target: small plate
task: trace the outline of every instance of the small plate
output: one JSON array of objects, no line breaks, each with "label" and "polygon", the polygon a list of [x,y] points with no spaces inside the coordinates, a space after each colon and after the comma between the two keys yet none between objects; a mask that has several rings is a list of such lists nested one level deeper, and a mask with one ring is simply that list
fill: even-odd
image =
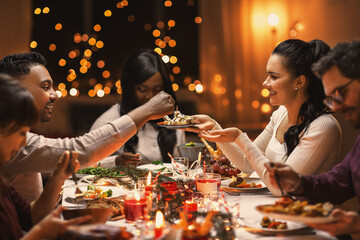
[{"label": "small plate", "polygon": [[146,169],[152,171],[157,172],[164,168],[172,168],[172,164],[170,163],[163,163],[163,165],[147,164],[141,165],[136,168],[141,169]]},{"label": "small plate", "polygon": [[260,219],[254,220],[256,219],[242,218],[241,221],[242,221],[244,225],[245,225],[250,229],[245,228],[245,229],[250,231],[251,232],[259,232],[282,233],[287,233],[302,230],[310,228],[306,225],[302,223],[290,221],[286,221],[288,229],[271,229],[262,227],[260,224],[262,220]]},{"label": "small plate", "polygon": [[229,187],[229,185],[231,181],[231,179],[228,179],[221,181],[221,188],[226,192],[231,194],[232,193],[251,192],[256,192],[262,190],[267,189],[267,188],[263,182],[260,179],[256,178],[245,178],[246,183],[249,183],[262,184],[262,187],[252,188],[243,188]]},{"label": "small plate", "polygon": [[167,128],[172,129],[180,129],[192,127],[196,127],[196,124],[190,124],[174,125],[168,125],[163,123],[165,122],[161,122],[157,123],[158,126]]},{"label": "small plate", "polygon": [[336,219],[331,217],[311,217],[295,215],[291,215],[283,213],[269,212],[267,212],[263,211],[263,208],[269,206],[273,206],[271,205],[260,205],[255,208],[259,211],[259,212],[269,217],[277,219],[286,220],[290,221],[299,222],[307,224],[321,224],[332,223],[336,221]]},{"label": "small plate", "polygon": [[[98,188],[102,189],[104,192],[110,189],[112,190],[112,195],[111,197],[103,198],[105,199],[116,198],[124,194],[126,194],[126,191],[118,187],[106,186],[95,186]],[[80,189],[83,193],[84,192],[87,190],[87,186],[81,186]],[[75,198],[75,189],[74,187],[74,192],[68,197]],[[83,198],[87,201],[93,200],[99,198],[94,198],[90,199],[88,198]]]}]

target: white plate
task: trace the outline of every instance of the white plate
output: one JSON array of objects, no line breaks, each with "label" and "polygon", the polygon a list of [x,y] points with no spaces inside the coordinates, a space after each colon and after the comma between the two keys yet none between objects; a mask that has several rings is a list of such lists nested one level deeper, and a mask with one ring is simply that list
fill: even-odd
[{"label": "white plate", "polygon": [[297,222],[301,222],[307,224],[321,224],[332,223],[336,221],[336,219],[331,217],[309,217],[305,216],[291,215],[282,213],[270,212],[264,212],[262,209],[263,206],[269,206],[267,205],[261,205],[256,207],[256,209],[261,213],[271,218],[279,219],[284,220],[292,221]]},{"label": "white plate", "polygon": [[136,168],[141,169],[145,169],[156,172],[164,168],[164,167],[168,168],[172,168],[172,167],[171,163],[163,163],[163,165],[147,164],[141,165]]},{"label": "white plate", "polygon": [[[119,197],[119,196],[123,195],[127,193],[127,191],[121,188],[112,186],[95,186],[98,188],[102,189],[104,192],[110,189],[112,190],[112,195],[111,197],[107,197],[106,199]],[[75,198],[75,188],[69,193],[69,197],[74,198]],[[79,187],[82,192],[83,192],[87,190],[87,186],[81,186]],[[93,200],[98,198],[93,198],[95,199],[84,199],[87,200]]]},{"label": "white plate", "polygon": [[[262,220],[260,219],[256,219],[242,218],[241,220],[247,227],[252,228],[247,230],[254,231],[264,232],[281,233],[297,231],[303,229],[308,228],[308,226],[302,223],[290,221],[286,221],[288,229],[270,229],[262,227],[260,223],[261,223]],[[277,218],[276,221],[278,221]]]},{"label": "white plate", "polygon": [[229,185],[231,181],[231,179],[222,180],[221,183],[221,187],[225,192],[232,193],[250,192],[254,192],[262,190],[267,189],[267,188],[263,182],[260,179],[256,178],[245,178],[246,183],[249,183],[262,184],[262,187],[254,188],[243,188],[229,187]]}]

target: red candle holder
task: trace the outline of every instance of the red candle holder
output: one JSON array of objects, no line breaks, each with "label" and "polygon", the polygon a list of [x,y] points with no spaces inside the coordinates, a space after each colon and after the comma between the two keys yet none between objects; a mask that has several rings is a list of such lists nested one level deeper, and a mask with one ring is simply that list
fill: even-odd
[{"label": "red candle holder", "polygon": [[192,201],[190,201],[186,200],[184,206],[184,210],[187,215],[188,222],[194,222],[196,219],[195,211],[196,213],[198,209],[198,204]]},{"label": "red candle holder", "polygon": [[131,222],[135,221],[140,218],[143,218],[146,213],[147,202],[146,201],[146,197],[142,195],[140,195],[140,198],[137,198],[133,195],[131,195],[127,197],[124,202],[124,207],[125,219],[127,222]]}]

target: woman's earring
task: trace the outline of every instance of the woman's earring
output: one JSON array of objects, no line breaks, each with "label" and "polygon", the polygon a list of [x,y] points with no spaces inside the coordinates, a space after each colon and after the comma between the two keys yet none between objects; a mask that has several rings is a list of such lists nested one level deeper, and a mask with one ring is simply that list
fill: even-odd
[{"label": "woman's earring", "polygon": [[299,89],[296,87],[295,90],[296,91]]}]

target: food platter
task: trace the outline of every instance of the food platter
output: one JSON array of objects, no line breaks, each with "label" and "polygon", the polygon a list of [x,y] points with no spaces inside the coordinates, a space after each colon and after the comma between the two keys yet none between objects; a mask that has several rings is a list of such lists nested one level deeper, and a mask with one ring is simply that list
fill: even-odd
[{"label": "food platter", "polygon": [[186,124],[172,125],[164,124],[164,122],[161,122],[157,123],[158,126],[170,129],[180,129],[192,127],[196,127],[196,124],[195,123],[191,124]]},{"label": "food platter", "polygon": [[262,233],[260,232],[277,233],[289,233],[296,232],[302,230],[309,230],[308,226],[300,222],[287,221],[286,223],[287,225],[287,229],[277,229],[267,228],[261,227],[260,222],[261,224],[261,219],[260,219],[241,218],[242,223],[247,227],[245,229],[251,232],[255,232]]},{"label": "food platter", "polygon": [[221,188],[222,188],[224,192],[226,192],[230,194],[235,193],[240,193],[244,192],[248,193],[261,191],[262,190],[266,190],[267,188],[263,182],[258,178],[245,178],[244,180],[248,183],[262,184],[262,187],[250,188],[243,188],[229,187],[229,185],[231,181],[231,179],[222,180],[221,183]]},{"label": "food platter", "polygon": [[336,219],[329,216],[323,217],[319,216],[313,217],[297,215],[292,215],[283,213],[271,212],[264,211],[264,208],[274,205],[260,205],[255,208],[259,211],[259,212],[267,216],[272,218],[290,221],[299,222],[307,224],[321,224],[332,223],[336,221]]}]

